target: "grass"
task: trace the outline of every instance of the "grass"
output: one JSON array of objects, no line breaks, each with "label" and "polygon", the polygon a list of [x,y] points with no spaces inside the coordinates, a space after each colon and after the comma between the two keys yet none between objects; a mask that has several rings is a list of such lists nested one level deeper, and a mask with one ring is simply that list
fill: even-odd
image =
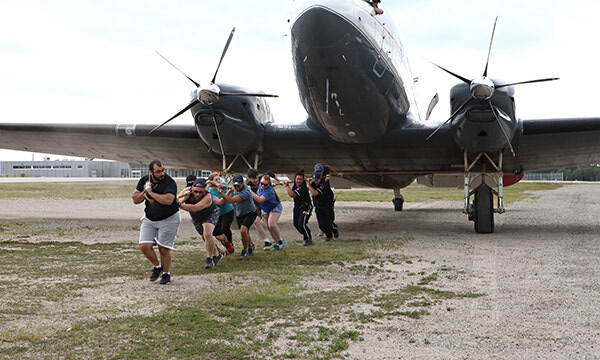
[{"label": "grass", "polygon": [[[178,243],[185,249],[174,253],[172,271],[175,275],[171,286],[163,287],[148,282],[149,266],[134,242],[88,243],[90,239],[105,237],[110,241],[115,233],[128,234],[127,238],[137,239],[138,225],[114,220],[81,221],[64,219],[59,225],[54,221],[28,219],[24,220],[0,220],[0,303],[0,358],[45,359],[61,358],[140,359],[202,358],[237,359],[285,358],[312,359],[344,359],[352,345],[363,340],[364,324],[383,321],[416,321],[432,313],[448,314],[452,308],[443,303],[451,299],[473,299],[484,295],[473,292],[450,292],[436,285],[462,270],[432,261],[409,259],[401,254],[402,247],[413,239],[406,237],[348,239],[306,247],[290,242],[282,252],[259,252],[247,262],[229,259],[210,272],[203,270],[204,253],[195,241],[182,240]],[[63,199],[129,198],[136,184],[130,183],[70,185],[59,184],[7,184],[0,187],[0,198],[21,197]],[[432,189],[412,184],[402,192],[408,201],[461,200],[462,189]],[[353,190],[336,192],[339,201],[389,201],[392,191]],[[520,199],[533,196],[530,191],[555,189],[561,184],[521,183],[506,189],[506,199]],[[411,266],[412,271],[392,270],[398,266]],[[414,270],[420,264],[427,265],[427,271]],[[394,255],[382,255],[383,250]]]},{"label": "grass", "polygon": [[[340,240],[308,248],[291,243],[281,253],[259,252],[247,262],[229,259],[211,272],[201,270],[203,254],[197,247],[175,253],[173,267],[174,281],[184,283],[187,275],[201,279],[210,275],[210,286],[194,290],[183,285],[177,290],[146,282],[148,263],[131,243],[85,244],[78,242],[29,242],[25,240],[0,240],[0,275],[7,280],[0,284],[0,324],[14,324],[15,319],[42,319],[59,325],[0,326],[0,358],[57,358],[146,359],[150,353],[156,359],[185,358],[253,359],[274,358],[330,359],[341,358],[353,343],[362,341],[362,323],[396,317],[417,320],[438,308],[447,313],[444,306],[438,306],[444,299],[469,297],[419,285],[413,285],[379,295],[373,290],[390,275],[380,269],[391,262],[372,253],[370,249],[396,242],[399,248],[411,238]],[[116,277],[127,283],[138,281],[144,285],[125,301],[95,306],[77,298],[109,295]],[[338,284],[334,289],[305,286],[316,278]],[[376,309],[368,313],[359,312],[357,304],[372,304]],[[438,278],[435,274],[424,275],[428,286]],[[143,308],[157,311],[135,311]]]},{"label": "grass", "polygon": [[[40,198],[88,200],[110,198],[130,198],[137,183],[136,181],[124,181],[117,183],[81,183],[68,185],[56,183],[28,184],[3,184],[0,188],[0,198]],[[463,189],[449,188],[431,188],[414,183],[401,190],[407,202],[423,202],[435,200],[461,201],[463,194]],[[335,191],[337,201],[354,201],[389,202],[393,196],[393,191],[388,189],[374,190],[356,189]],[[534,191],[545,191],[559,188],[564,185],[560,183],[547,183],[521,182],[504,189],[505,202],[511,202],[533,197],[529,192]],[[283,201],[291,201],[284,188],[278,186],[276,189],[279,196]],[[182,189],[184,184],[181,180],[178,184],[178,189]]]},{"label": "grass", "polygon": [[[456,188],[431,188],[418,184],[414,183],[400,191],[407,202],[448,201],[462,201],[464,194],[464,190]],[[385,189],[375,190],[358,188],[350,190],[334,190],[336,201],[352,201],[383,202],[390,202],[394,195],[393,190]],[[564,185],[560,183],[551,183],[521,182],[509,187],[504,188],[504,193],[505,203],[513,202],[535,197],[532,191],[545,191],[557,189]],[[278,194],[282,200],[289,200],[289,198],[283,189],[277,189]]]}]

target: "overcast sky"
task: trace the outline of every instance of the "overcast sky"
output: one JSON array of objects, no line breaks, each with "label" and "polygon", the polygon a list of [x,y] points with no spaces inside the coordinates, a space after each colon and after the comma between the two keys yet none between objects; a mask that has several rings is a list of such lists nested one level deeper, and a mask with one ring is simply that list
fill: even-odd
[{"label": "overcast sky", "polygon": [[[0,122],[142,123],[159,124],[187,105],[193,85],[154,53],[156,49],[191,77],[203,85],[210,81],[231,28],[236,27],[236,34],[216,80],[281,95],[269,101],[277,122],[287,123],[303,121],[306,114],[299,101],[291,61],[288,19],[291,0],[272,0],[188,1],[184,0],[68,1],[0,0]],[[433,114],[433,121],[443,122],[449,115],[447,94],[456,80],[423,60],[428,59],[470,79],[482,74],[495,15],[499,17],[489,69],[490,76],[512,81],[560,76],[558,82],[527,85],[516,87],[517,112],[521,118],[600,116],[596,88],[600,82],[599,2],[595,1],[548,1],[428,0],[400,1],[382,0],[382,7],[394,20],[401,40],[410,57],[414,75],[419,77],[418,99],[422,112],[437,91],[441,101]],[[1,160],[30,160],[31,153],[0,151]],[[191,115],[185,113],[176,122],[191,123]]]}]

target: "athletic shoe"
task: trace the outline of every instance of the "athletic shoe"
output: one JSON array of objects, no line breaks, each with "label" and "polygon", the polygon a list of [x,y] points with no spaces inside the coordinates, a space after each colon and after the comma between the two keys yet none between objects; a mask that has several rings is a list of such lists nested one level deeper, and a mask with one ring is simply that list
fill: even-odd
[{"label": "athletic shoe", "polygon": [[271,251],[277,251],[281,250],[286,246],[282,243],[280,244],[278,244],[272,247]]},{"label": "athletic shoe", "polygon": [[212,257],[208,257],[207,256],[206,261],[205,269],[209,269],[215,267],[215,264]]},{"label": "athletic shoe", "polygon": [[333,235],[335,239],[338,239],[339,237],[339,231],[337,230],[333,230]]},{"label": "athletic shoe", "polygon": [[229,242],[226,242],[225,247],[228,253],[229,254],[235,253],[234,252],[234,248],[233,243]]},{"label": "athletic shoe", "polygon": [[255,247],[254,243],[251,243],[249,248],[248,249],[248,254],[249,256],[253,256],[255,248]]},{"label": "athletic shoe", "polygon": [[161,278],[160,283],[161,284],[166,284],[170,283],[171,279],[170,278],[170,274],[164,273]]},{"label": "athletic shoe", "polygon": [[333,239],[329,237],[328,239],[327,237],[325,241],[329,242],[330,241]]},{"label": "athletic shoe", "polygon": [[239,258],[241,260],[247,259],[248,255],[247,250],[242,250]]},{"label": "athletic shoe", "polygon": [[265,241],[264,244],[264,249],[262,250],[266,251],[271,249],[273,245],[270,241]]},{"label": "athletic shoe", "polygon": [[162,272],[162,266],[158,266],[160,267],[155,267],[152,271],[152,273],[149,280],[152,282],[158,279],[158,278]]},{"label": "athletic shoe", "polygon": [[310,240],[305,240],[305,244],[304,242],[303,246],[312,246],[313,244],[312,240],[308,239]]},{"label": "athletic shoe", "polygon": [[213,262],[215,266],[217,266],[219,262],[224,260],[225,256],[224,255],[220,253],[218,256],[213,256]]}]

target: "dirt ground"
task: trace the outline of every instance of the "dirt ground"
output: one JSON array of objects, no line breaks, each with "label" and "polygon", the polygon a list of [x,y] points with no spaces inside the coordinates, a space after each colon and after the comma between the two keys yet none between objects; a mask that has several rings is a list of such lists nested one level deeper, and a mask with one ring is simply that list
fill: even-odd
[{"label": "dirt ground", "polygon": [[[455,275],[452,279],[440,278],[437,286],[446,289],[469,289],[487,295],[476,299],[450,301],[444,304],[453,311],[435,311],[420,319],[380,319],[363,328],[364,341],[352,342],[346,356],[353,359],[484,359],[491,358],[514,359],[555,358],[600,359],[600,234],[600,184],[569,184],[559,189],[535,194],[537,198],[509,204],[505,214],[496,216],[496,232],[489,235],[474,234],[472,223],[461,212],[461,202],[406,203],[403,212],[394,212],[390,203],[336,202],[336,215],[342,242],[345,235],[357,238],[407,236],[413,238],[400,251],[405,256],[424,259],[451,268]],[[54,219],[59,223],[66,221],[80,221],[95,224],[105,223],[137,226],[143,213],[143,206],[134,206],[130,199],[80,200],[62,200],[40,199],[35,201],[35,212],[43,219]],[[89,294],[73,301],[105,302],[107,306],[123,305],[123,298],[134,299],[145,296],[142,282],[122,282],[100,296]],[[0,209],[0,219],[23,219],[23,199],[2,199]],[[124,241],[136,244],[137,239],[131,239],[131,232],[116,229],[85,240],[90,243]],[[291,202],[286,202],[280,225],[285,239],[300,240],[291,223]],[[197,236],[186,215],[179,236]],[[200,289],[206,279],[186,284],[187,291]],[[181,291],[176,286],[159,289],[163,292]],[[313,233],[317,232],[315,216],[310,222]],[[408,347],[407,333],[412,338]],[[27,199],[29,208],[34,203]]]}]

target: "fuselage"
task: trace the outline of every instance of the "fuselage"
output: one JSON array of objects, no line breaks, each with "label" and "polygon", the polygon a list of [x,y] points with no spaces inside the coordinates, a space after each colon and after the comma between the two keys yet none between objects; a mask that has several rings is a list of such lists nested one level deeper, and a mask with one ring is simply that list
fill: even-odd
[{"label": "fuselage", "polygon": [[347,143],[372,143],[382,138],[390,129],[403,124],[411,117],[418,117],[412,77],[405,52],[400,42],[392,22],[385,15],[375,15],[371,4],[362,0],[303,0],[294,2],[290,22],[292,30],[292,56],[301,100],[311,120],[334,140]]}]

